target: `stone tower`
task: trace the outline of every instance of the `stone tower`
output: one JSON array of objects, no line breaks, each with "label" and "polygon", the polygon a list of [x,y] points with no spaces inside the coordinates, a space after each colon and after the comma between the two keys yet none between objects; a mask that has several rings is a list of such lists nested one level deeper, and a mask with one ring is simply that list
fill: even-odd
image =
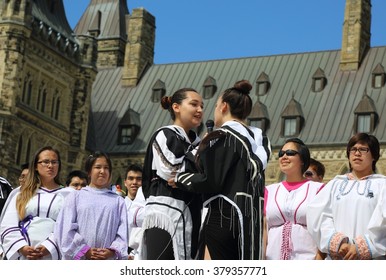
[{"label": "stone tower", "polygon": [[0,167],[0,174],[8,179],[16,187],[21,164],[29,161],[37,150],[43,146],[50,145],[58,149],[62,160],[62,179],[66,176],[68,171],[75,168],[81,168],[86,154],[86,146],[87,128],[90,106],[90,97],[92,85],[96,75],[96,46],[95,41],[92,37],[75,38],[65,16],[62,0],[11,0],[2,2],[0,9],[0,147],[1,154]]},{"label": "stone tower", "polygon": [[341,71],[354,71],[358,70],[362,61],[370,47],[371,27],[371,0],[346,0],[343,28],[342,46],[341,53]]},{"label": "stone tower", "polygon": [[123,67],[122,76],[122,86],[136,86],[142,76],[145,72],[154,62],[155,28],[155,17],[142,8],[134,9],[130,16],[128,9],[126,0],[91,0],[84,13],[75,28],[75,32],[78,36],[87,36],[95,38],[97,45],[97,68],[99,70]]},{"label": "stone tower", "polygon": [[126,48],[124,68],[122,74],[122,86],[132,87],[137,85],[141,77],[145,72],[154,62],[155,29],[155,17],[142,8],[134,9],[131,16],[129,17],[128,40]]},{"label": "stone tower", "polygon": [[96,39],[97,45],[97,65],[98,69],[113,68],[123,66],[124,60],[127,37],[126,24],[126,18],[129,13],[126,0],[91,0],[81,18],[74,29],[76,35],[81,36],[90,36]]}]

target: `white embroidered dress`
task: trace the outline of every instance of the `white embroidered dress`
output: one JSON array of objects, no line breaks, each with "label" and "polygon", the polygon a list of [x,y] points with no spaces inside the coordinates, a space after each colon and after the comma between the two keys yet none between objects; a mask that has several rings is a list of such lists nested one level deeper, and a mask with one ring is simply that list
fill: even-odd
[{"label": "white embroidered dress", "polygon": [[270,260],[291,259],[289,260],[302,259],[314,259],[317,252],[317,247],[307,229],[306,214],[307,210],[307,206],[314,198],[319,190],[324,184],[311,181],[305,181],[290,191],[283,184],[283,182],[266,186],[266,215],[268,238],[268,242],[266,250],[266,258]]},{"label": "white embroidered dress", "polygon": [[347,175],[338,175],[325,186],[320,192],[317,197],[309,206],[307,217],[308,229],[315,240],[321,251],[329,254],[328,258],[337,259],[341,258],[337,252],[342,241],[347,241],[352,244],[356,244],[358,255],[360,259],[371,259],[384,256],[386,252],[386,177],[382,175],[376,174],[357,180],[349,174]]},{"label": "white embroidered dress", "polygon": [[16,208],[16,200],[20,192],[15,193],[8,205],[2,219],[0,227],[1,241],[6,255],[9,260],[24,259],[26,258],[17,252],[18,250],[27,245],[35,247],[41,244],[46,247],[50,254],[43,259],[59,259],[60,257],[58,246],[54,240],[53,233],[55,223],[58,215],[64,203],[65,197],[71,192],[70,188],[60,188],[53,190],[49,190],[41,186],[27,204],[26,209],[26,217],[20,222]]}]

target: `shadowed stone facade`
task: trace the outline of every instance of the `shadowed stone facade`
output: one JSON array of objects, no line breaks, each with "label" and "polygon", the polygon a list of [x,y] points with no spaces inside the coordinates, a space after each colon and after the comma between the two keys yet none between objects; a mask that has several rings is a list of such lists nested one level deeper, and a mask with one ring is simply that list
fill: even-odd
[{"label": "shadowed stone facade", "polygon": [[[0,149],[1,153],[0,174],[8,179],[16,187],[21,165],[32,158],[36,150],[46,145],[50,145],[59,150],[62,160],[62,178],[64,179],[70,169],[83,168],[84,159],[88,154],[86,150],[86,143],[92,84],[96,77],[95,57],[95,40],[91,37],[76,38],[72,36],[64,12],[62,1],[54,1],[49,5],[49,1],[24,1],[2,1],[0,8],[0,108]],[[47,15],[43,18],[38,17],[43,13]]]}]

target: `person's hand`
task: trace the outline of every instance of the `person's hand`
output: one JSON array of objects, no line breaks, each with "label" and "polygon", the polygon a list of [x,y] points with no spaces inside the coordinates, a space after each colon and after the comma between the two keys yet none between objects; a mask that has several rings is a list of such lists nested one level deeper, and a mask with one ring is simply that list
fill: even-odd
[{"label": "person's hand", "polygon": [[86,259],[93,260],[106,260],[111,258],[115,256],[115,252],[114,251],[110,249],[100,248],[91,248],[87,251],[86,255]]},{"label": "person's hand", "polygon": [[347,247],[346,253],[343,257],[344,260],[357,260],[358,258],[357,252],[355,244],[348,244],[348,249]]},{"label": "person's hand", "polygon": [[35,250],[36,252],[40,252],[42,256],[43,257],[50,254],[50,253],[45,246],[40,245],[36,247]]},{"label": "person's hand", "polygon": [[43,258],[45,251],[47,255],[48,254],[49,254],[48,250],[43,246],[38,246],[40,247],[36,248],[29,246],[25,245],[27,246],[24,246],[18,250],[20,254],[24,256],[26,259],[31,260],[39,260]]},{"label": "person's hand", "polygon": [[340,247],[338,252],[342,259],[347,260],[354,260],[358,258],[357,255],[356,246],[353,244],[346,243],[342,243]]},{"label": "person's hand", "polygon": [[344,257],[349,250],[349,248],[350,244],[346,243],[342,243],[339,248],[338,253],[341,257],[342,258]]},{"label": "person's hand", "polygon": [[168,185],[172,187],[173,188],[178,188],[176,185],[174,177],[170,179],[168,179]]}]

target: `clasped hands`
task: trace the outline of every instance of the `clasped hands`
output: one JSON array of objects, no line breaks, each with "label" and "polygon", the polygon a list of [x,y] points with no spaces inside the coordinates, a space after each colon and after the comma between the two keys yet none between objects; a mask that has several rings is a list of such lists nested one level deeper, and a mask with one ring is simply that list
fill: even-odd
[{"label": "clasped hands", "polygon": [[27,245],[19,249],[19,253],[25,257],[29,260],[39,260],[50,253],[46,248],[45,246],[40,245],[36,247],[27,246]]},{"label": "clasped hands", "polygon": [[85,256],[87,260],[106,260],[111,258],[115,256],[115,252],[113,250],[104,248],[90,248],[87,252]]},{"label": "clasped hands", "polygon": [[355,244],[351,244],[349,243],[343,242],[339,248],[338,253],[344,261],[345,260],[357,260],[358,258],[356,246]]}]

